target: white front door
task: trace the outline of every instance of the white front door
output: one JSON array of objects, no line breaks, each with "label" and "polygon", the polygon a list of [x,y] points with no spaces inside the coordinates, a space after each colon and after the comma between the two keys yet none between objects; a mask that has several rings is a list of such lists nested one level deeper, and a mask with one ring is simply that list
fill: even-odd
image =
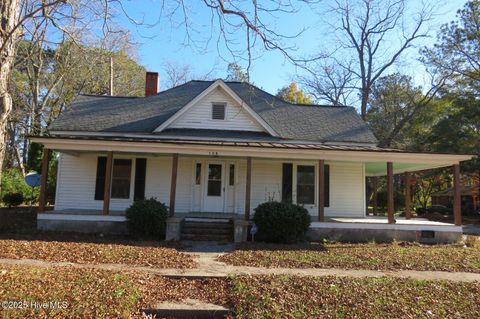
[{"label": "white front door", "polygon": [[222,162],[207,162],[205,178],[206,178],[205,183],[204,211],[209,212],[224,212],[225,187],[224,183],[225,177],[225,164]]}]

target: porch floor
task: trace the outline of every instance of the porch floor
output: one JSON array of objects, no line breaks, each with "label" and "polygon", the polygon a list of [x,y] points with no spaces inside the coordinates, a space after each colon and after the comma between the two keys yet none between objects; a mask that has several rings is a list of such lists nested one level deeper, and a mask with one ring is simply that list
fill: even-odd
[{"label": "porch floor", "polygon": [[[396,224],[388,224],[388,219],[383,216],[368,216],[359,218],[343,217],[326,217],[324,222],[320,222],[316,221],[316,216],[312,216],[312,226],[317,226],[320,224],[327,224],[332,225],[333,223],[365,225],[370,224],[378,225],[379,226],[383,224],[393,226],[454,226],[454,224],[442,222],[432,221],[422,218],[417,218],[407,219],[403,217],[396,217]],[[109,215],[103,215],[101,210],[68,209],[63,210],[58,210],[50,211],[41,214],[69,215],[80,216],[80,215],[87,216],[125,216],[125,211],[110,211]],[[183,218],[187,217],[208,218],[220,218],[243,219],[244,215],[242,214],[221,213],[207,212],[191,212],[189,213],[176,213],[174,217],[179,217]]]},{"label": "porch floor", "polygon": [[[71,215],[75,215],[98,216],[125,216],[125,211],[118,211],[110,210],[109,215],[103,215],[102,210],[97,210],[75,209],[64,209],[62,210],[54,210],[46,212],[40,214],[48,214]],[[191,212],[189,213],[175,213],[175,217],[189,217],[212,218],[222,218],[243,219],[244,215],[242,214],[221,213],[209,212]]]},{"label": "porch floor", "polygon": [[[387,217],[377,216],[367,216],[362,218],[326,218],[326,222],[349,223],[376,224],[388,224],[388,220]],[[417,225],[440,226],[454,226],[454,224],[434,221],[431,221],[427,219],[421,218],[417,218],[407,219],[403,217],[397,217],[395,225]]]}]

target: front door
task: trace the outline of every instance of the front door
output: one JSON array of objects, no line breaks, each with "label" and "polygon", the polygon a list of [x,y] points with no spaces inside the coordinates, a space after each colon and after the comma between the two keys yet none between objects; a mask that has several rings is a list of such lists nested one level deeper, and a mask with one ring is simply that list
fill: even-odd
[{"label": "front door", "polygon": [[224,206],[225,188],[224,184],[225,170],[225,164],[222,162],[207,162],[206,169],[207,170],[206,174],[205,200],[204,198],[204,211],[209,212],[224,212]]}]

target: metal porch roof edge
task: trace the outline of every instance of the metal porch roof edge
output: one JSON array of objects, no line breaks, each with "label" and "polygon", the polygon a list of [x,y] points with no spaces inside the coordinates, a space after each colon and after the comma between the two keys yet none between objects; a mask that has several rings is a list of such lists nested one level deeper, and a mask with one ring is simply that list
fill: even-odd
[{"label": "metal porch roof edge", "polygon": [[294,149],[309,150],[342,151],[377,152],[428,155],[453,155],[473,158],[476,155],[466,154],[442,153],[418,152],[387,148],[382,148],[375,146],[336,145],[330,144],[294,143],[290,143],[283,141],[267,142],[269,141],[236,141],[212,140],[208,141],[202,140],[151,139],[145,138],[110,137],[86,136],[29,136],[28,139],[37,139],[41,143],[41,139],[50,140],[62,140],[73,141],[77,140],[92,141],[103,141],[107,142],[112,141],[116,142],[137,143],[155,143],[164,144],[187,145],[198,145],[221,146],[249,147],[269,149]]}]

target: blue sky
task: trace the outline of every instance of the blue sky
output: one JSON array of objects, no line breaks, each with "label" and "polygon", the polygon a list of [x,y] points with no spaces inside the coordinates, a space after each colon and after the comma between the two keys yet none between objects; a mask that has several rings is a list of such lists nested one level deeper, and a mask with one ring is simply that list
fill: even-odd
[{"label": "blue sky", "polygon": [[[120,22],[129,27],[139,46],[139,62],[151,71],[158,71],[164,78],[164,65],[168,62],[180,65],[186,64],[191,66],[195,74],[208,74],[220,78],[225,76],[228,63],[234,60],[223,45],[217,46],[215,28],[211,39],[211,14],[202,1],[186,1],[189,11],[190,35],[194,42],[189,42],[183,20],[183,13],[178,11],[170,17],[159,16],[161,2],[152,0],[128,1],[124,7],[131,17],[154,25],[145,25],[135,26],[124,19]],[[325,0],[313,7],[303,5],[296,14],[281,14],[267,21],[276,31],[290,36],[306,28],[300,37],[290,40],[285,40],[285,44],[296,48],[292,53],[297,56],[310,56],[316,52],[329,50],[336,44],[333,29],[328,23],[334,23],[332,14],[328,12],[332,0]],[[258,86],[272,93],[289,83],[299,71],[277,51],[266,52],[258,46],[254,51],[255,58],[251,67],[251,80]],[[433,45],[437,33],[441,24],[454,20],[456,11],[464,5],[464,0],[444,1],[441,5],[434,0],[424,0],[436,6],[436,14],[433,20],[428,23],[431,38],[422,40],[418,45]],[[403,58],[400,64],[390,71],[399,71],[413,76],[417,83],[421,84],[424,74],[420,64],[416,60],[418,56],[418,48],[412,48]],[[244,48],[246,39],[244,34],[232,34],[232,39],[237,43],[236,48]],[[409,9],[413,12],[420,1],[411,0]],[[241,66],[246,67],[245,61],[237,61]],[[174,7],[168,7],[165,12],[171,12]],[[395,39],[391,39],[393,47],[397,43]],[[170,6],[172,1],[165,1]]]}]

